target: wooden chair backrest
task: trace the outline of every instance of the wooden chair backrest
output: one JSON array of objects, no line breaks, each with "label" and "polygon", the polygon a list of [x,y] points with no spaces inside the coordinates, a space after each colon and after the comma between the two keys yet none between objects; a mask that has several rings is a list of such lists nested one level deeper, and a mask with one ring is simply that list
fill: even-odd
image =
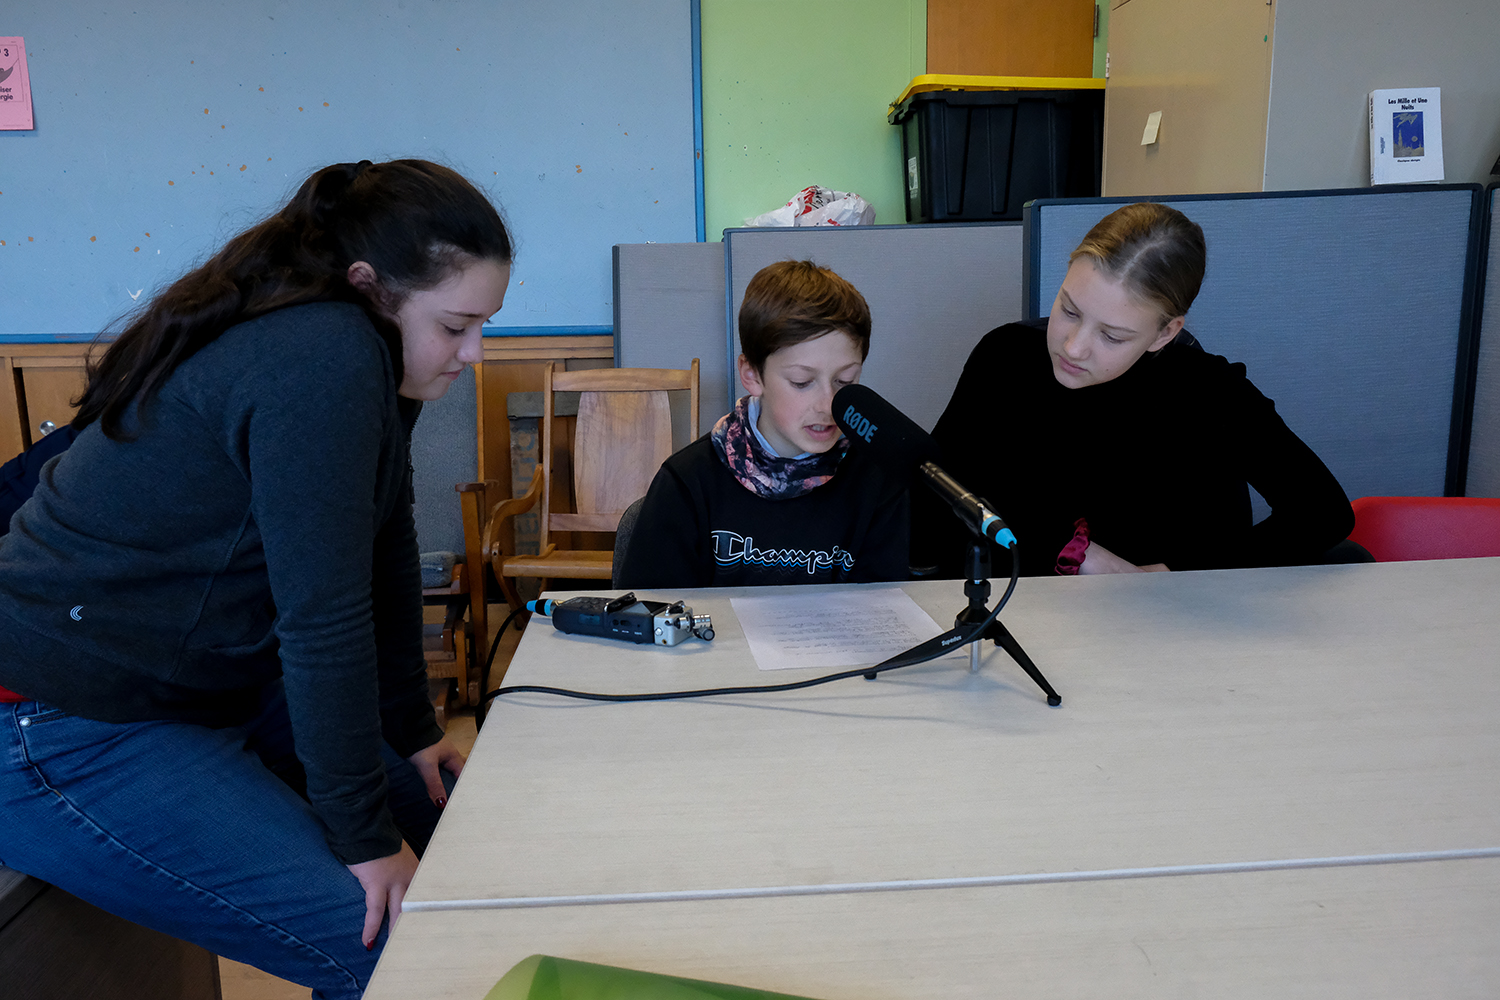
[{"label": "wooden chair backrest", "polygon": [[[694,359],[689,369],[596,369],[567,372],[550,363],[544,373],[542,462],[544,471],[540,532],[544,550],[551,532],[582,531],[613,532],[628,504],[644,495],[662,462],[673,453],[672,426],[669,391],[686,390],[690,392],[691,437],[697,437],[696,415],[699,401],[698,360]],[[554,392],[580,392],[572,452],[574,512],[553,512]]]}]

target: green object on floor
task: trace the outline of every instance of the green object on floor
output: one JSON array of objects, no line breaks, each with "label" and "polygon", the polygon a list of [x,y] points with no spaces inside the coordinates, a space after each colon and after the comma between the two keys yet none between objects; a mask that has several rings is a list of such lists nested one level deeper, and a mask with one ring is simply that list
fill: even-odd
[{"label": "green object on floor", "polygon": [[681,978],[541,955],[534,955],[521,961],[506,974],[487,995],[485,1000],[811,1000],[807,998],[749,988]]}]

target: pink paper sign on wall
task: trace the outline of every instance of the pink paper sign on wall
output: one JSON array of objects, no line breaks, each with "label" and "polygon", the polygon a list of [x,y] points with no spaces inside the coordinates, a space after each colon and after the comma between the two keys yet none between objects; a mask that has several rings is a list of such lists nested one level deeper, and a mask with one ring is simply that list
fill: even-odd
[{"label": "pink paper sign on wall", "polygon": [[23,39],[19,37],[0,37],[0,130],[29,130],[34,128],[31,94]]}]

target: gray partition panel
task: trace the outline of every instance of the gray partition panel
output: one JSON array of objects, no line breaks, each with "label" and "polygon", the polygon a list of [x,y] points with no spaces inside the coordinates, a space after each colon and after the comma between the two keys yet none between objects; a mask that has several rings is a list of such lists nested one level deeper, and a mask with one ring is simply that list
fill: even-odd
[{"label": "gray partition panel", "polygon": [[477,428],[476,385],[472,370],[457,379],[441,399],[425,403],[412,435],[411,449],[414,495],[414,514],[420,551],[448,551],[463,554],[464,546],[460,500],[454,485],[477,480]]},{"label": "gray partition panel", "polygon": [[[1021,229],[1017,223],[968,224],[727,230],[728,316],[736,316],[748,282],[761,267],[785,259],[810,259],[839,273],[857,287],[869,302],[872,315],[871,349],[861,379],[928,430],[944,410],[971,349],[989,329],[1021,318]],[[726,359],[739,354],[737,330],[731,328]],[[730,392],[736,396],[743,392],[735,372],[730,372]]]},{"label": "gray partition panel", "polygon": [[[1447,476],[1457,366],[1465,322],[1466,273],[1477,188],[1470,184],[1430,188],[1162,198],[1203,226],[1208,246],[1208,267],[1203,287],[1186,324],[1209,351],[1246,364],[1250,379],[1272,400],[1287,423],[1325,460],[1351,498],[1367,495],[1443,495]],[[1027,214],[1028,315],[1048,311],[1067,269],[1069,254],[1095,222],[1130,198],[1034,202]]]},{"label": "gray partition panel", "polygon": [[686,368],[694,356],[700,359],[700,431],[706,431],[729,407],[727,388],[728,371],[725,353],[725,276],[723,243],[622,244],[614,246],[615,356],[619,367]]},{"label": "gray partition panel", "polygon": [[1470,441],[1466,495],[1476,497],[1500,497],[1500,249],[1497,245],[1496,226],[1500,219],[1500,188],[1493,185],[1487,190],[1484,208],[1487,218],[1488,254],[1481,264],[1484,270],[1484,287],[1478,337],[1478,356]]}]

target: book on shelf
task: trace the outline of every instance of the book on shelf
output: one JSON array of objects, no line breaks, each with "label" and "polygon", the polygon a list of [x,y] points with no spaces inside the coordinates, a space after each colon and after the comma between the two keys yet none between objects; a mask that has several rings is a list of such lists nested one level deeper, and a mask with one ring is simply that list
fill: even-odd
[{"label": "book on shelf", "polygon": [[1444,177],[1442,140],[1440,88],[1374,89],[1369,96],[1370,176],[1372,185],[1432,181],[1442,181]]}]

